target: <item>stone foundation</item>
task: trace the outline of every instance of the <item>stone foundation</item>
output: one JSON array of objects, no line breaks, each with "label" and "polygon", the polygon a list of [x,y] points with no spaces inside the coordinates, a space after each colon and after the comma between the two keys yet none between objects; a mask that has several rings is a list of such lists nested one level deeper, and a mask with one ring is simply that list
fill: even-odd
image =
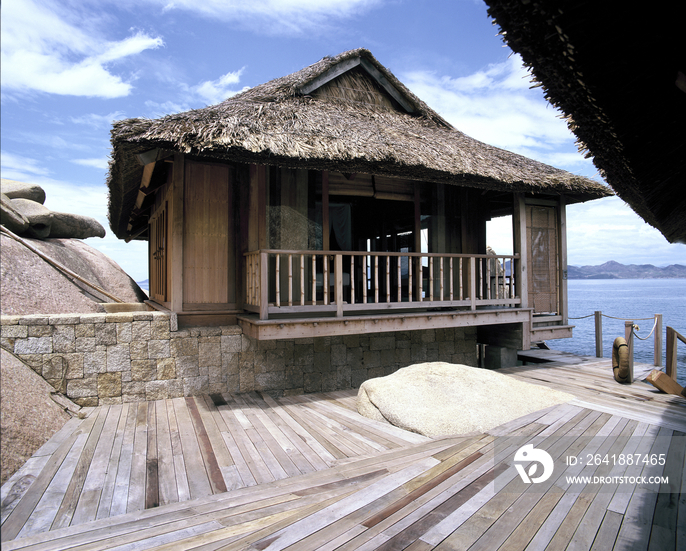
[{"label": "stone foundation", "polygon": [[1,346],[21,359],[57,389],[82,406],[161,399],[210,393],[261,391],[282,395],[356,388],[367,379],[386,375],[408,365],[428,361],[440,361],[476,365],[476,328],[454,328],[401,332],[268,341],[256,341],[242,334],[239,326],[189,328],[173,331],[169,314],[158,312],[129,312],[131,313],[1,316]]}]

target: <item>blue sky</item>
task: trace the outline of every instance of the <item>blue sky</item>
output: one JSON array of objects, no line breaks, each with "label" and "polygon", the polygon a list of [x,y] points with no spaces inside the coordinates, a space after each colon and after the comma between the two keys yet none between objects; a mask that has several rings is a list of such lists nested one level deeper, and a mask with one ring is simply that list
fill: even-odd
[{"label": "blue sky", "polygon": [[[127,0],[3,0],[2,5],[2,127],[2,177],[41,184],[46,190],[49,209],[95,216],[108,230],[106,238],[86,241],[110,256],[138,281],[147,278],[146,243],[124,243],[113,236],[106,219],[107,190],[105,185],[111,121],[131,117],[154,117],[216,103],[246,88],[295,71],[326,56],[365,46],[408,87],[457,128],[475,138],[601,182],[592,162],[576,152],[575,140],[553,107],[546,103],[539,88],[530,89],[530,80],[518,57],[504,45],[480,0]],[[611,259],[625,263],[686,264],[686,245],[672,245],[616,197],[568,207],[569,264],[599,264]],[[489,244],[500,254],[508,253],[509,228],[499,220],[490,225]]]}]

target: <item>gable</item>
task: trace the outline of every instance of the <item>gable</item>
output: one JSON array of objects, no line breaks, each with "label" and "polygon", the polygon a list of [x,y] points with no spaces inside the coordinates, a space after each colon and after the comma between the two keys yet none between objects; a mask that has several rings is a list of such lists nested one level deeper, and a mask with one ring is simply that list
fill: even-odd
[{"label": "gable", "polygon": [[388,107],[406,113],[414,113],[416,110],[412,102],[397,88],[371,63],[363,57],[355,57],[336,64],[299,89],[301,93],[320,98],[335,98],[341,100]]}]

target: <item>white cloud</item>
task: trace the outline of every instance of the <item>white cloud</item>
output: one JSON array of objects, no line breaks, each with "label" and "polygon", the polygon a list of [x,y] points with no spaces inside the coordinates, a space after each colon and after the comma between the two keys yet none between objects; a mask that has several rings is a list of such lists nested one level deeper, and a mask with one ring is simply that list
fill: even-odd
[{"label": "white cloud", "polygon": [[45,2],[39,4],[31,0],[10,0],[2,3],[2,90],[33,91],[65,95],[88,96],[111,98],[129,95],[132,85],[111,71],[109,64],[122,59],[163,45],[162,39],[138,33],[119,41],[108,41],[98,29],[93,29],[82,13],[69,13],[65,7]]},{"label": "white cloud", "polygon": [[519,56],[513,55],[506,62],[492,65],[471,75],[460,77],[439,76],[429,71],[410,71],[400,76],[401,80],[416,94],[459,130],[476,139],[551,164],[564,160],[564,166],[575,165],[583,166],[588,171],[592,171],[592,164],[575,153],[567,153],[562,156],[559,147],[573,144],[574,138],[557,111],[546,102],[540,93],[530,90],[530,77]]},{"label": "white cloud", "polygon": [[124,114],[121,110],[104,115],[101,115],[92,113],[81,115],[77,117],[70,117],[70,121],[75,124],[81,124],[97,128],[110,128],[112,122],[124,118]]},{"label": "white cloud", "polygon": [[102,170],[107,170],[109,165],[108,164],[108,158],[90,158],[88,159],[74,159],[70,162],[84,166],[95,168]]},{"label": "white cloud", "polygon": [[192,0],[147,0],[162,7],[166,11],[180,10],[189,11],[210,18],[233,22],[263,34],[292,34],[301,35],[307,32],[326,32],[332,19],[341,19],[360,14],[381,3],[381,0],[264,0],[256,1],[234,0],[206,0],[199,2]]},{"label": "white cloud", "polygon": [[45,175],[50,174],[48,170],[40,165],[39,161],[24,156],[11,153],[3,150],[0,157],[2,168],[2,174],[3,178],[24,181],[23,178],[27,175]]},{"label": "white cloud", "polygon": [[[215,80],[211,81],[205,81],[193,87],[192,91],[209,105],[216,104],[238,93],[241,90],[233,90],[234,85],[238,84],[244,68],[234,72],[229,72]],[[245,86],[243,90],[248,89]]]}]

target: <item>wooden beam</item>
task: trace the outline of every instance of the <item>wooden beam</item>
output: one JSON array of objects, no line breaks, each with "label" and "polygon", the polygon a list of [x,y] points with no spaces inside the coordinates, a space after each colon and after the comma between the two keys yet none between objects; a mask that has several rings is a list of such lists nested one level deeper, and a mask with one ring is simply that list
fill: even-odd
[{"label": "wooden beam", "polygon": [[321,74],[311,81],[300,88],[300,92],[305,95],[307,95],[334,79],[355,67],[360,65],[361,57],[356,57],[340,62]]},{"label": "wooden beam", "polygon": [[361,65],[383,88],[394,99],[409,113],[415,113],[415,108],[400,92],[371,62],[364,58],[361,58]]},{"label": "wooden beam", "polygon": [[664,372],[657,370],[653,370],[648,376],[646,380],[661,391],[669,394],[681,396],[686,398],[686,389],[685,389]]},{"label": "wooden beam", "polygon": [[415,113],[415,107],[371,62],[364,58],[357,57],[340,62],[300,88],[300,92],[305,95],[310,94],[317,89],[357,66],[361,66],[403,109],[409,113]]}]

